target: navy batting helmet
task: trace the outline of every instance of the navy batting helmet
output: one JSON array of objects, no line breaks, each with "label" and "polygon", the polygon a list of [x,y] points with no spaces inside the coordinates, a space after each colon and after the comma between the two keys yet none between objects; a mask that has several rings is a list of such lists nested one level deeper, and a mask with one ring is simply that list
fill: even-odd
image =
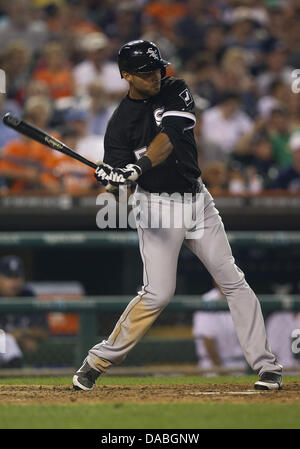
[{"label": "navy batting helmet", "polygon": [[118,63],[121,76],[122,78],[122,71],[125,71],[129,73],[142,73],[154,71],[159,68],[161,69],[162,77],[164,77],[166,73],[166,66],[170,65],[170,63],[162,58],[158,47],[152,42],[145,40],[136,40],[124,44],[120,49],[118,55]]}]

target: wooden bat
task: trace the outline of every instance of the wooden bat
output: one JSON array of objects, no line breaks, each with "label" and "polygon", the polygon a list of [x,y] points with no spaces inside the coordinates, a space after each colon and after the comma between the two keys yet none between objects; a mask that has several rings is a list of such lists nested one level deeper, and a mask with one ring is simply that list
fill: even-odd
[{"label": "wooden bat", "polygon": [[3,123],[18,132],[42,144],[67,155],[68,156],[79,161],[84,164],[89,166],[95,170],[98,166],[93,162],[89,160],[77,153],[73,150],[57,139],[48,134],[42,130],[14,116],[10,113],[6,113],[3,118]]}]

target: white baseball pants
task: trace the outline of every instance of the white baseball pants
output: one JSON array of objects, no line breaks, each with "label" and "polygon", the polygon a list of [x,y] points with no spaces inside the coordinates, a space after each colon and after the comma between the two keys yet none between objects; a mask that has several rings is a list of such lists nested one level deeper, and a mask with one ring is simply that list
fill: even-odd
[{"label": "white baseball pants", "polygon": [[163,227],[160,222],[156,227],[146,227],[143,218],[151,216],[154,221],[168,215],[174,204],[179,204],[183,200],[171,202],[167,197],[162,202],[158,196],[154,196],[138,187],[135,195],[138,200],[141,195],[138,208],[142,220],[138,229],[140,251],[143,262],[143,288],[133,300],[129,303],[108,339],[94,346],[89,352],[87,359],[89,364],[94,368],[103,372],[112,365],[121,363],[129,352],[144,335],[158,316],[171,300],[174,295],[176,284],[176,275],[179,252],[184,242],[205,266],[224,294],[227,299],[237,335],[247,361],[251,368],[261,375],[264,371],[281,372],[283,368],[277,362],[268,345],[264,322],[259,301],[245,279],[243,272],[236,266],[220,215],[214,204],[213,198],[203,185],[202,190],[193,203],[196,211],[196,221],[189,218],[181,224],[175,218],[169,227]]}]

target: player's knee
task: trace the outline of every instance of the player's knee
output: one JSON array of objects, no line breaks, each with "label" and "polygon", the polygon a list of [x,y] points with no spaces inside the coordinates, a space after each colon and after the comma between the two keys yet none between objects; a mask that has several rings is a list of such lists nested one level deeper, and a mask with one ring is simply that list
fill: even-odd
[{"label": "player's knee", "polygon": [[174,295],[175,291],[175,287],[168,287],[156,291],[154,290],[145,295],[145,300],[147,304],[147,306],[151,308],[152,309],[162,309],[167,306],[168,303],[170,302]]}]

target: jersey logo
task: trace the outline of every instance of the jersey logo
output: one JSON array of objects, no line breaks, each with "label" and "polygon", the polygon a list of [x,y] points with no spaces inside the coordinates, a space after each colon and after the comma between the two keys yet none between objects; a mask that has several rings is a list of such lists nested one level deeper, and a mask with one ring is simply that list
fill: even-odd
[{"label": "jersey logo", "polygon": [[193,102],[193,101],[192,97],[188,89],[186,87],[186,89],[182,91],[179,95],[184,101],[187,107],[188,106]]},{"label": "jersey logo", "polygon": [[162,108],[158,108],[154,111],[154,115],[155,121],[157,126],[160,127],[162,123],[162,117],[164,110],[163,106]]},{"label": "jersey logo", "polygon": [[159,59],[158,53],[157,50],[153,49],[154,48],[149,48],[146,53],[148,54],[155,59]]}]

